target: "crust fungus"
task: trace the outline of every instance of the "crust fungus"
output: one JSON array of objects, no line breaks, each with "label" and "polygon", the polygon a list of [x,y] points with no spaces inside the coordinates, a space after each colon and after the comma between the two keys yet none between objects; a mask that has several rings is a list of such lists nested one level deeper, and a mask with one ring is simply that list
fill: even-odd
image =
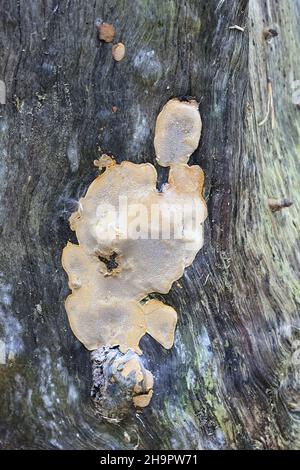
[{"label": "crust fungus", "polygon": [[125,56],[125,51],[126,53],[125,46],[123,43],[120,42],[112,46],[112,54],[115,61],[121,61]]},{"label": "crust fungus", "polygon": [[[195,99],[187,102],[172,99],[165,106],[157,118],[155,137],[155,146],[158,163],[163,166],[171,166],[168,181],[160,192],[156,189],[157,174],[153,164],[136,164],[126,161],[119,164],[106,155],[94,164],[105,169],[90,185],[84,197],[80,199],[78,209],[70,218],[71,229],[77,233],[78,245],[69,242],[63,251],[62,260],[63,266],[69,277],[69,286],[72,292],[68,297],[65,304],[71,328],[76,336],[89,350],[93,351],[94,377],[99,371],[99,353],[104,361],[102,351],[117,351],[118,358],[110,355],[110,377],[121,390],[125,387],[136,407],[144,407],[151,401],[153,378],[151,373],[144,368],[141,357],[140,340],[147,332],[166,349],[172,348],[177,318],[176,310],[157,300],[144,301],[151,292],[168,293],[173,283],[182,276],[185,268],[191,264],[203,244],[203,224],[207,213],[202,194],[204,179],[203,172],[199,166],[188,166],[187,161],[198,145],[201,132],[201,119]],[[106,387],[97,386],[97,404],[108,400]]]},{"label": "crust fungus", "polygon": [[187,163],[191,154],[195,151],[198,146],[202,128],[202,124],[200,114],[198,110],[198,104],[195,100],[183,101],[176,99],[172,99],[164,106],[157,119],[156,123],[154,144],[158,163],[162,166],[170,166],[179,163]]},{"label": "crust fungus", "polygon": [[116,31],[114,26],[112,24],[106,23],[105,22],[98,25],[98,31],[99,39],[104,42],[109,43],[113,41]]}]

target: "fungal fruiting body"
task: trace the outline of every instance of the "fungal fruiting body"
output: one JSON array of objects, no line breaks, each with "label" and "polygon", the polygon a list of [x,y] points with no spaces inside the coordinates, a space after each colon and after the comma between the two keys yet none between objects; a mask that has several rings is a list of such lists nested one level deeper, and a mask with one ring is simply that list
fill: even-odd
[{"label": "fungal fruiting body", "polygon": [[100,41],[103,41],[108,43],[112,42],[115,36],[116,31],[114,26],[112,24],[106,23],[102,23],[98,25],[98,34]]},{"label": "fungal fruiting body", "polygon": [[197,102],[195,100],[179,102],[176,98],[166,104],[158,116],[156,123],[154,143],[157,161],[162,166],[170,166],[182,163],[186,164],[192,154],[198,146],[201,134],[202,124]]},{"label": "fungal fruiting body", "polygon": [[125,56],[126,49],[123,43],[120,42],[112,46],[112,54],[115,61],[121,61]]},{"label": "fungal fruiting body", "polygon": [[155,137],[155,147],[158,163],[170,167],[168,182],[159,192],[156,188],[157,174],[153,164],[136,164],[126,161],[118,164],[110,157],[104,156],[95,164],[106,169],[90,185],[85,196],[80,200],[78,209],[70,218],[71,229],[76,232],[78,244],[68,243],[63,251],[62,262],[69,278],[69,286],[72,292],[66,300],[66,309],[71,328],[78,339],[91,351],[118,347],[124,357],[130,353],[130,363],[123,358],[120,365],[133,380],[133,401],[136,407],[146,406],[151,399],[153,379],[151,373],[142,367],[140,357],[142,353],[138,342],[147,332],[166,349],[172,348],[177,318],[176,310],[158,300],[146,298],[151,293],[168,293],[174,281],[182,276],[185,268],[191,264],[203,244],[203,223],[206,217],[206,206],[202,196],[204,177],[200,166],[187,166],[187,161],[198,145],[201,132],[201,120],[196,101],[181,101],[174,99],[167,103],[157,118]]}]

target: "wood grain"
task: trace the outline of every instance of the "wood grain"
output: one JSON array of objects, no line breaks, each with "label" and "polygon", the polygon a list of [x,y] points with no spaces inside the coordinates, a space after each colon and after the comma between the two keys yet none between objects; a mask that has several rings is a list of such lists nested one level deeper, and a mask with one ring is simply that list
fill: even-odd
[{"label": "wood grain", "polygon": [[[0,366],[0,444],[2,448],[124,449],[137,447],[143,449],[300,448],[299,349],[300,345],[299,220],[300,114],[292,99],[296,79],[300,80],[299,42],[300,0],[275,1],[243,0],[165,0],[94,0],[34,0],[1,1],[1,47],[0,78],[6,84],[7,102],[0,105],[1,282],[0,337],[6,348],[7,363]],[[186,95],[195,96],[200,102],[203,130],[200,146],[190,160],[206,171],[205,193],[209,214],[205,227],[205,244],[191,267],[166,296],[155,296],[178,310],[179,318],[174,348],[167,352],[148,336],[143,342],[148,368],[154,373],[156,386],[151,405],[141,414],[132,413],[120,424],[101,422],[95,415],[90,401],[91,367],[89,354],[70,332],[63,303],[69,289],[60,261],[61,249],[73,236],[67,221],[77,202],[97,173],[92,161],[102,152],[114,155],[118,161],[155,162],[153,143],[155,117],[170,97]],[[115,41],[125,43],[126,57],[120,62],[113,61],[110,44],[99,42],[96,25],[103,20],[116,27]],[[271,118],[259,128],[267,109],[267,78],[271,79],[276,127],[272,129]],[[295,204],[273,214],[268,205],[268,198],[288,198]],[[262,32],[271,26],[280,33],[267,43]],[[245,32],[229,27],[234,25],[245,27]],[[162,182],[166,172],[157,168]]]}]

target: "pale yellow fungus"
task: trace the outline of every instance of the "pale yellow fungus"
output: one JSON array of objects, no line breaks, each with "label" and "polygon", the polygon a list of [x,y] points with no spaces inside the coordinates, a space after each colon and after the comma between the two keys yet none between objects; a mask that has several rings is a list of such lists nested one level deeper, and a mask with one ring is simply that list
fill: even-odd
[{"label": "pale yellow fungus", "polygon": [[[164,166],[171,165],[168,182],[159,193],[156,187],[157,175],[155,168],[150,164],[136,164],[126,161],[119,164],[106,155],[95,162],[96,166],[106,169],[90,185],[85,196],[80,199],[77,211],[70,216],[70,226],[77,234],[78,246],[69,242],[63,251],[62,262],[69,279],[69,286],[72,292],[66,300],[66,308],[71,328],[79,340],[90,350],[106,347],[118,347],[122,353],[132,350],[142,355],[138,342],[147,332],[166,349],[172,348],[177,318],[177,311],[157,300],[142,301],[152,292],[168,293],[173,283],[182,276],[185,268],[191,264],[203,244],[203,223],[208,213],[202,195],[204,179],[203,172],[199,166],[189,166],[185,163],[198,144],[201,131],[201,120],[196,100],[185,102],[174,99],[167,103],[159,115],[156,123],[155,145],[158,162]],[[123,365],[122,375],[134,374],[135,381],[133,401],[135,406],[142,407],[148,405],[153,392],[153,376],[149,371],[143,370],[137,356]]]},{"label": "pale yellow fungus", "polygon": [[115,61],[121,61],[125,56],[125,51],[126,53],[125,45],[122,43],[120,42],[112,46],[112,54]]},{"label": "pale yellow fungus", "polygon": [[133,403],[135,407],[143,408],[144,407],[148,406],[148,405],[150,402],[153,394],[153,390],[151,390],[147,393],[149,394],[138,395],[133,397]]},{"label": "pale yellow fungus", "polygon": [[99,159],[95,160],[94,161],[94,166],[98,167],[100,169],[105,168],[115,163],[112,157],[106,154],[103,154]]},{"label": "pale yellow fungus", "polygon": [[171,307],[166,305],[159,301],[154,299],[147,302],[143,305],[143,309],[145,314],[146,329],[149,334],[161,344],[164,348],[169,349],[173,346],[174,341],[174,337],[177,320],[177,314],[175,310]]},{"label": "pale yellow fungus", "polygon": [[156,123],[154,144],[158,163],[162,166],[170,166],[179,163],[187,163],[191,154],[195,151],[198,146],[201,134],[202,126],[201,118],[198,109],[198,104],[195,100],[183,101],[176,99],[172,99],[166,104],[158,115]]}]

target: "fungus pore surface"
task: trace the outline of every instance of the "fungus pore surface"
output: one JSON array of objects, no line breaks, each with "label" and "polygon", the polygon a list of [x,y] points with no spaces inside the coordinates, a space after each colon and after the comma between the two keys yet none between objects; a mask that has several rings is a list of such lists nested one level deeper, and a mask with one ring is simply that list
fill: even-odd
[{"label": "fungus pore surface", "polygon": [[[146,300],[149,293],[168,293],[174,281],[181,277],[185,268],[191,264],[203,244],[203,224],[207,213],[202,194],[204,179],[203,172],[199,166],[188,166],[187,161],[198,145],[202,126],[196,100],[182,101],[173,98],[164,107],[157,118],[155,134],[155,147],[158,164],[170,167],[168,182],[159,192],[156,188],[157,176],[155,168],[150,163],[136,164],[127,161],[117,164],[112,158],[105,155],[95,162],[102,172],[90,185],[85,196],[79,200],[78,210],[70,216],[70,226],[76,233],[78,244],[68,243],[63,251],[62,262],[69,279],[69,286],[72,292],[67,298],[65,304],[71,328],[78,339],[91,351],[106,347],[110,348],[117,347],[125,356],[130,350],[136,354],[125,365],[122,360],[123,374],[133,374],[136,378],[133,400],[134,406],[145,407],[151,399],[153,380],[151,373],[143,369],[138,359],[142,352],[139,346],[140,339],[147,333],[167,349],[172,348],[177,318],[176,310],[157,300]],[[144,385],[139,391],[138,385],[142,380]]]}]

